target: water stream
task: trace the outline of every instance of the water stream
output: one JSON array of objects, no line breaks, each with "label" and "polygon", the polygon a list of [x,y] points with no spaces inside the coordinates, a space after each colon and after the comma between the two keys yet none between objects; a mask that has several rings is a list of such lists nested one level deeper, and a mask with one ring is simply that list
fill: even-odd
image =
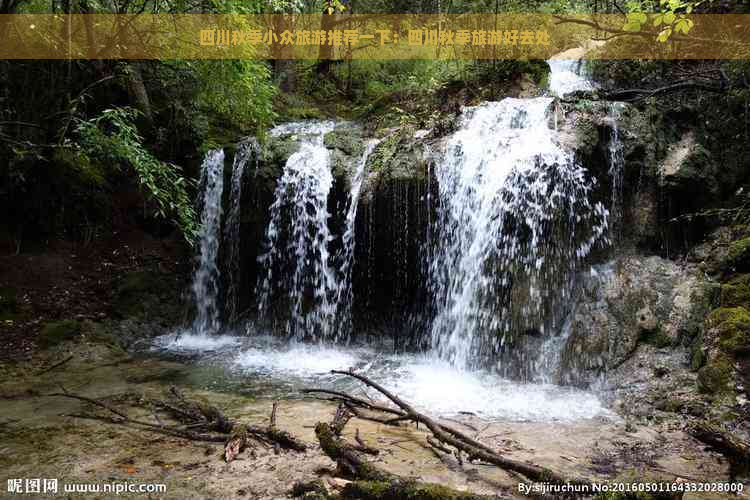
[{"label": "water stream", "polygon": [[229,321],[234,322],[237,318],[240,290],[241,265],[240,258],[240,248],[241,236],[240,232],[241,218],[242,186],[246,164],[254,159],[257,165],[260,149],[260,145],[256,139],[252,138],[238,146],[233,162],[229,198],[229,208],[225,222],[224,235],[224,241],[227,247],[226,268],[227,289],[225,310]]},{"label": "water stream", "polygon": [[[312,121],[286,124],[270,130],[271,137],[292,137],[297,143],[277,182],[259,263],[261,271],[254,290],[259,320],[248,322],[244,334],[219,329],[215,293],[218,278],[216,233],[220,223],[221,177],[213,164],[223,164],[223,152],[210,152],[203,167],[206,182],[200,250],[201,264],[193,287],[199,308],[195,333],[210,332],[214,335],[164,336],[151,349],[192,362],[196,383],[215,389],[252,393],[264,397],[300,397],[299,388],[313,386],[355,391],[353,383],[330,375],[330,369],[358,369],[421,408],[439,416],[470,412],[489,419],[520,420],[572,420],[609,414],[594,393],[556,385],[560,355],[570,330],[566,322],[579,265],[594,248],[609,243],[609,212],[601,203],[591,201],[595,181],[558,143],[556,127],[550,127],[553,96],[489,102],[464,109],[458,129],[448,138],[442,150],[433,152],[430,172],[432,188],[423,193],[435,213],[428,213],[424,253],[433,314],[426,318],[432,349],[422,353],[394,353],[393,345],[383,340],[381,345],[349,343],[356,220],[372,221],[372,212],[357,209],[374,142],[369,143],[351,172],[348,198],[341,214],[330,214],[334,180],[324,136],[336,127],[332,121]],[[238,269],[238,224],[243,169],[253,151],[241,147],[234,160],[226,233],[230,274]],[[549,91],[557,96],[592,88],[576,60],[552,60]],[[610,155],[610,170],[616,187],[621,148],[615,126]],[[228,278],[227,311],[236,312],[238,281]],[[409,228],[394,224],[394,246],[407,240]],[[343,224],[340,235],[331,230],[330,219],[340,216]],[[394,275],[398,280],[402,264],[394,262]],[[620,203],[613,190],[612,204],[617,211]]]},{"label": "water stream", "polygon": [[223,150],[217,149],[208,152],[202,165],[200,184],[201,189],[200,208],[201,217],[198,238],[199,262],[193,278],[192,290],[196,311],[196,315],[190,330],[193,334],[204,335],[214,335],[220,330],[219,311],[217,304],[217,298],[221,276],[217,263],[219,249],[222,212],[222,204],[224,156]]},{"label": "water stream", "polygon": [[336,305],[334,299],[337,281],[330,257],[329,244],[332,238],[328,224],[328,195],[334,182],[329,163],[329,153],[323,142],[325,134],[333,130],[333,122],[289,123],[273,129],[271,135],[297,134],[300,138],[300,148],[289,157],[276,187],[275,199],[270,209],[270,221],[266,234],[266,251],[259,259],[259,265],[266,271],[257,284],[258,310],[261,321],[272,322],[278,299],[289,303],[283,329],[287,336],[299,340],[312,339],[332,339],[336,333],[335,322]]},{"label": "water stream", "polygon": [[499,368],[508,374],[533,375],[536,367],[529,363],[535,356],[523,353],[517,337],[520,332],[532,332],[537,336],[559,333],[561,324],[554,321],[557,306],[569,300],[576,266],[594,246],[606,240],[607,210],[599,203],[592,204],[589,199],[594,182],[569,154],[558,147],[555,131],[548,126],[548,112],[553,98],[509,99],[464,109],[460,130],[450,138],[442,162],[435,168],[441,201],[437,220],[438,250],[431,266],[431,290],[437,301],[437,314],[432,326],[433,348],[439,357],[459,367],[476,368],[486,359],[498,359],[507,344],[513,344],[513,359],[501,361]]}]

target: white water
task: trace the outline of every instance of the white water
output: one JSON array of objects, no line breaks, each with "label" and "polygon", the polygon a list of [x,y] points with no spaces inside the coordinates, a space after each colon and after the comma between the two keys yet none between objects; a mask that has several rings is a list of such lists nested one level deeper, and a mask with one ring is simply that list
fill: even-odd
[{"label": "white water", "polygon": [[618,124],[619,115],[624,105],[623,103],[612,103],[610,106],[610,116],[612,131],[608,150],[609,162],[609,173],[612,185],[611,214],[611,225],[613,229],[613,233],[617,234],[621,229],[623,197],[624,169],[624,157],[623,144],[621,140]]},{"label": "white water", "polygon": [[[349,378],[331,374],[330,370],[347,370],[351,368],[371,378],[431,415],[448,417],[470,412],[488,420],[531,421],[570,421],[601,416],[612,416],[592,393],[546,384],[522,384],[504,379],[485,371],[468,372],[459,370],[447,363],[419,355],[388,354],[368,347],[334,347],[318,344],[288,343],[272,337],[215,337],[211,343],[185,336],[176,342],[170,337],[162,337],[155,346],[177,354],[190,355],[197,351],[212,353],[211,357],[198,362],[210,365],[210,387],[214,389],[233,386],[269,397],[297,396],[299,389],[314,387],[340,390],[360,395],[364,389],[363,385]],[[366,391],[373,399],[382,400],[382,396],[372,391]],[[192,370],[201,370],[199,365]]]},{"label": "white water", "polygon": [[[426,355],[391,355],[379,350],[281,341],[273,338],[187,335],[159,340],[156,347],[179,353],[212,351],[211,363],[220,363],[227,379],[239,379],[242,387],[257,383],[288,395],[303,387],[325,387],[357,392],[362,386],[330,374],[331,369],[357,369],[427,412],[445,417],[468,411],[488,419],[548,421],[581,419],[609,414],[593,393],[542,383],[517,383],[499,375],[513,370],[480,369],[482,358],[505,360],[500,356],[519,328],[536,327],[544,337],[537,347],[512,361],[530,364],[535,380],[550,381],[568,330],[558,323],[549,329],[550,305],[569,302],[573,271],[595,244],[607,242],[607,214],[602,205],[589,203],[591,185],[583,170],[557,144],[555,131],[550,129],[547,114],[552,98],[512,99],[465,109],[460,130],[450,138],[441,162],[433,168],[439,184],[439,211],[435,227],[438,246],[429,270],[438,312],[432,326],[433,352]],[[336,340],[340,331],[342,305],[348,309],[352,298],[350,275],[354,250],[356,210],[370,146],[353,174],[340,255],[332,259],[327,246],[333,238],[327,226],[327,200],[333,182],[323,136],[334,127],[331,122],[305,122],[275,128],[271,135],[298,135],[301,149],[290,157],[279,180],[266,235],[267,251],[259,260],[266,270],[258,283],[259,313],[268,320],[277,300],[288,298],[291,312],[284,326],[288,337]],[[553,65],[551,91],[559,96],[588,85],[572,65]]]},{"label": "white water", "polygon": [[229,321],[236,321],[239,298],[240,262],[240,246],[241,236],[240,231],[241,219],[242,185],[245,168],[248,161],[253,158],[257,161],[260,150],[260,146],[254,138],[239,145],[234,157],[232,171],[228,213],[226,219],[224,233],[224,241],[228,248],[226,260],[227,278],[226,309]]},{"label": "white water", "polygon": [[227,335],[214,335],[210,336],[202,333],[193,333],[188,331],[175,334],[164,335],[156,338],[154,342],[154,347],[168,350],[180,353],[195,351],[203,352],[206,351],[212,351],[226,347],[240,345],[241,342],[239,338]]},{"label": "white water", "polygon": [[591,91],[594,87],[584,74],[583,59],[551,59],[547,61],[551,70],[549,77],[549,89],[552,94],[561,97],[576,91]]},{"label": "white water", "polygon": [[[330,262],[328,244],[332,238],[328,226],[328,197],[333,181],[329,163],[329,152],[323,144],[324,135],[335,127],[332,122],[303,122],[283,125],[272,130],[271,135],[297,134],[301,141],[299,149],[289,157],[275,189],[275,200],[270,209],[270,222],[266,232],[266,253],[259,257],[259,265],[267,271],[259,281],[256,291],[260,318],[269,321],[275,296],[279,296],[290,303],[290,313],[284,328],[287,336],[301,340],[306,337],[331,339],[336,331],[334,320],[336,309],[334,298],[337,280]],[[286,246],[280,243],[286,234]]]},{"label": "white water", "polygon": [[222,204],[224,153],[222,149],[210,150],[206,155],[202,167],[200,184],[202,196],[201,201],[201,227],[198,235],[199,263],[194,275],[192,286],[193,297],[196,307],[196,316],[190,330],[194,334],[207,336],[215,334],[220,329],[219,314],[217,303],[217,297],[220,280],[220,272],[217,266],[222,212]]},{"label": "white water", "polygon": [[544,320],[551,301],[564,302],[569,298],[570,288],[569,278],[578,260],[586,256],[594,245],[606,236],[606,208],[590,204],[588,198],[591,185],[583,170],[557,145],[555,132],[549,128],[547,112],[552,98],[508,99],[465,109],[460,130],[450,138],[442,162],[436,166],[440,200],[438,221],[439,247],[431,268],[432,288],[438,311],[432,326],[433,349],[439,357],[458,367],[476,367],[482,356],[494,357],[520,328],[534,328],[544,333]]},{"label": "white water", "polygon": [[344,233],[342,237],[342,248],[339,257],[340,272],[336,293],[336,302],[338,306],[338,319],[341,336],[348,336],[351,329],[351,305],[354,299],[352,285],[352,269],[354,262],[355,238],[355,225],[362,184],[366,176],[366,166],[370,155],[379,142],[378,140],[371,140],[367,144],[351,179]]}]

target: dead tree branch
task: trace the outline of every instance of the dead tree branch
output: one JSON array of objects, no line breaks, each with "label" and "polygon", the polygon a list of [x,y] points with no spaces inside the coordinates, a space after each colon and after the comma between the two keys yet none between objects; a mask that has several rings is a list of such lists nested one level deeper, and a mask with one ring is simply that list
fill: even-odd
[{"label": "dead tree branch", "polygon": [[[501,455],[497,451],[469,436],[449,426],[437,422],[428,416],[415,410],[412,406],[377,383],[362,375],[354,372],[333,370],[332,373],[353,377],[379,392],[387,398],[401,410],[401,416],[409,419],[417,424],[421,423],[425,425],[436,439],[445,445],[449,445],[466,454],[470,460],[480,460],[497,466],[503,469],[521,474],[531,480],[551,482],[561,484],[589,485],[589,482],[580,478],[563,475],[546,468],[533,464],[509,459]],[[326,430],[321,428],[321,432]]]}]

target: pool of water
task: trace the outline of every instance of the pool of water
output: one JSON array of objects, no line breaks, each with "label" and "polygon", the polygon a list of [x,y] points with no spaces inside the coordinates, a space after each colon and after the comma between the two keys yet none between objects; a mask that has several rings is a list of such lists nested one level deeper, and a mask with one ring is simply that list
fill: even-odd
[{"label": "pool of water", "polygon": [[147,348],[149,354],[180,360],[190,365],[183,381],[205,389],[234,392],[260,397],[275,398],[301,398],[301,388],[320,388],[340,390],[359,395],[366,394],[375,399],[382,399],[378,393],[367,389],[353,378],[332,374],[331,370],[353,369],[379,383],[422,410],[433,415],[447,417],[469,412],[485,419],[513,421],[570,421],[612,415],[602,403],[596,393],[548,384],[521,383],[501,378],[489,372],[459,370],[442,361],[420,354],[396,354],[383,349],[360,346],[338,346],[284,342],[272,337],[231,335],[205,336],[185,333],[157,337]]}]

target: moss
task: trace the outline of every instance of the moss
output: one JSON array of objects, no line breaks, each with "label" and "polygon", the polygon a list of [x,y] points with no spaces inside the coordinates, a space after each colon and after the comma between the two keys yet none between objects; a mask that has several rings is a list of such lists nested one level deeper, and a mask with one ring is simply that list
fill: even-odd
[{"label": "moss", "polygon": [[750,311],[743,307],[736,307],[728,308],[724,307],[715,310],[710,314],[707,321],[709,328],[715,328],[718,333],[718,339],[719,347],[726,352],[735,352],[747,348],[750,343]]},{"label": "moss", "polygon": [[697,382],[699,390],[704,393],[722,395],[732,391],[731,384],[733,382],[734,368],[730,359],[725,355],[718,355],[711,359],[699,370]]},{"label": "moss", "polygon": [[422,158],[421,148],[418,141],[414,139],[414,127],[404,127],[384,138],[373,151],[368,160],[368,171],[379,173],[379,182],[383,182],[389,179],[393,180],[420,181],[426,178],[425,164]]},{"label": "moss", "polygon": [[697,371],[705,365],[706,359],[705,353],[703,347],[703,341],[702,336],[699,336],[693,343],[691,347],[690,358],[690,365],[692,371]]},{"label": "moss", "polygon": [[750,274],[744,274],[734,278],[727,283],[721,286],[721,307],[750,306]]},{"label": "moss", "polygon": [[73,339],[81,334],[81,325],[78,321],[72,320],[62,320],[64,321],[50,322],[45,324],[37,337],[37,342],[41,348],[47,348],[52,347],[64,341]]},{"label": "moss", "polygon": [[750,266],[750,236],[733,242],[729,246],[726,257],[723,263],[723,267],[726,269],[731,269],[739,271],[746,271]]},{"label": "moss", "polygon": [[489,497],[466,492],[458,491],[445,486],[433,483],[420,482],[413,480],[395,480],[390,482],[386,481],[355,481],[347,484],[341,492],[341,496],[346,499],[375,500],[483,500]]},{"label": "moss", "polygon": [[665,412],[672,413],[677,413],[681,411],[685,406],[684,402],[678,399],[666,397],[657,402],[655,406],[658,410]]},{"label": "moss", "polygon": [[324,143],[327,148],[332,149],[338,149],[349,155],[359,156],[363,153],[364,148],[360,131],[354,128],[338,128],[324,135]]}]

